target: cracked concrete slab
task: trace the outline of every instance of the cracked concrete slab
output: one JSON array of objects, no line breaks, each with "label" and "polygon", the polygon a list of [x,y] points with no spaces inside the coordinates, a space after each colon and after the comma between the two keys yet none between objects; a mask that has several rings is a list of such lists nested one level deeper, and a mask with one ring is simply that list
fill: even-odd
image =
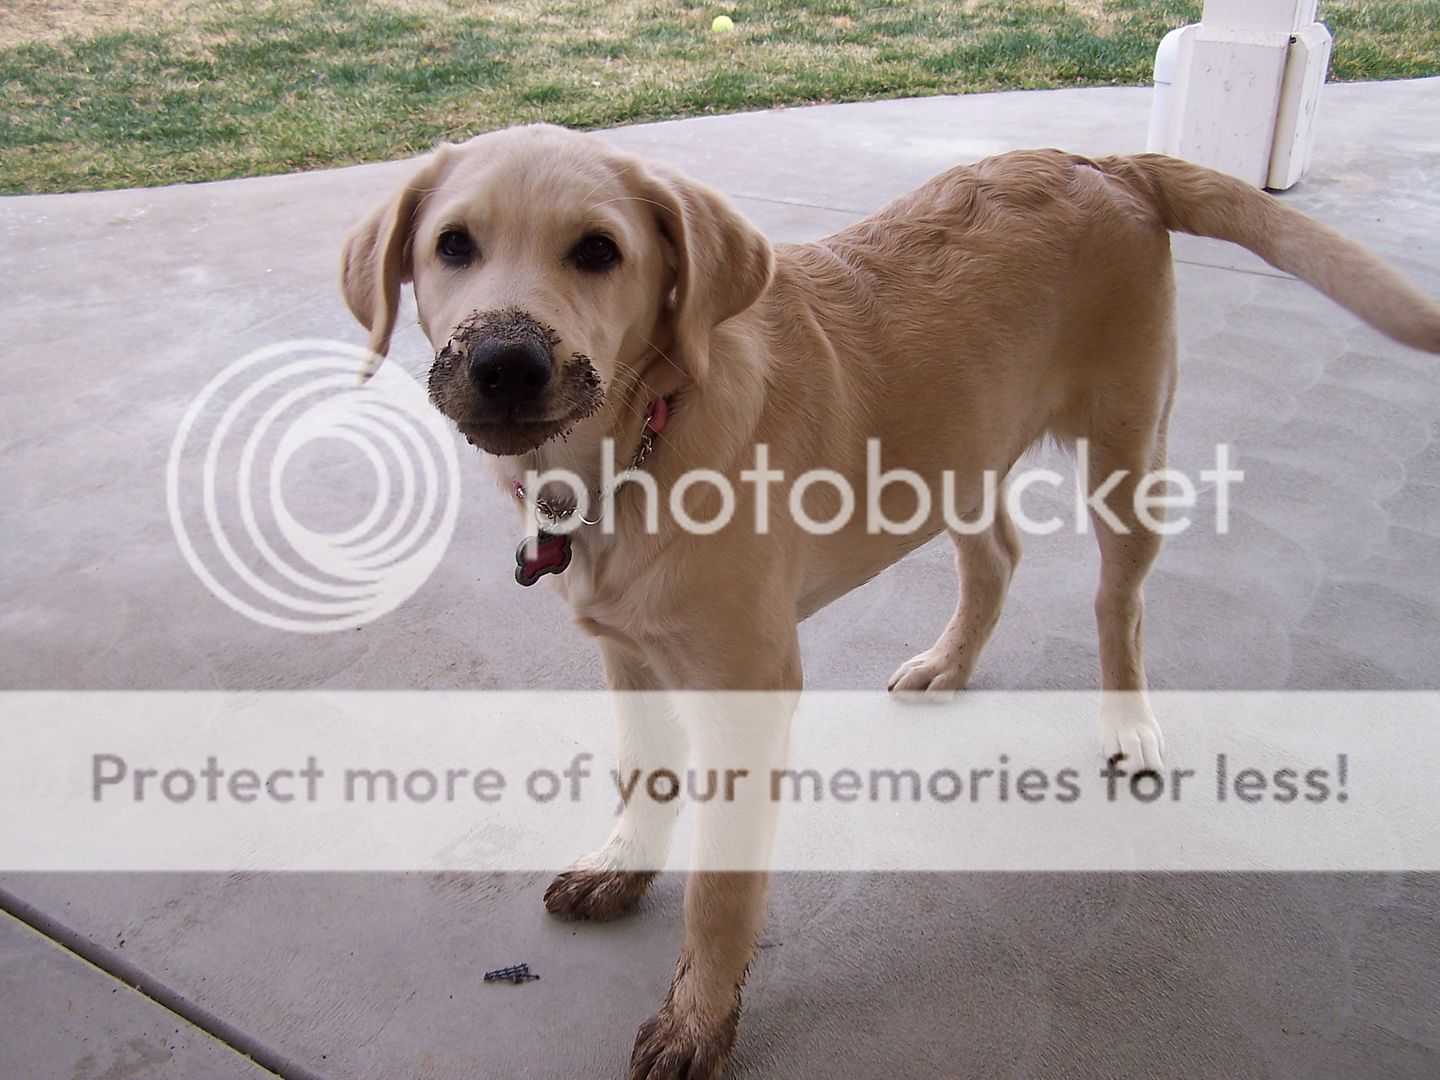
[{"label": "cracked concrete slab", "polygon": [[0,1038],[0,1076],[40,1080],[255,1080],[274,1075],[145,997],[10,916],[0,912],[0,1005],[3,1009],[4,1038]]}]

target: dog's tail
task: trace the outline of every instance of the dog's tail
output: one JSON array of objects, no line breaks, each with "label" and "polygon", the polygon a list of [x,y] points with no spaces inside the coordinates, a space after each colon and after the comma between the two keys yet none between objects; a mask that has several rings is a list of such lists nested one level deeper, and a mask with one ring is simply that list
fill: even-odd
[{"label": "dog's tail", "polygon": [[1405,279],[1398,271],[1354,241],[1234,177],[1194,164],[1155,153],[1112,158],[1096,162],[1103,170],[1146,194],[1170,230],[1225,240],[1245,247],[1273,266],[1303,280],[1396,341],[1430,352],[1440,352],[1440,306]]}]

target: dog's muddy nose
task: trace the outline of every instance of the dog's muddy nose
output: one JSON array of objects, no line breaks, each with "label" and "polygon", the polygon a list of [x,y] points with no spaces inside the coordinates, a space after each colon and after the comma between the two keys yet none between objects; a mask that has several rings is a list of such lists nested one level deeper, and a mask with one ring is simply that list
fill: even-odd
[{"label": "dog's muddy nose", "polygon": [[551,376],[552,366],[549,351],[536,342],[492,339],[477,345],[470,359],[469,376],[483,397],[496,405],[513,405],[531,401],[540,396]]}]

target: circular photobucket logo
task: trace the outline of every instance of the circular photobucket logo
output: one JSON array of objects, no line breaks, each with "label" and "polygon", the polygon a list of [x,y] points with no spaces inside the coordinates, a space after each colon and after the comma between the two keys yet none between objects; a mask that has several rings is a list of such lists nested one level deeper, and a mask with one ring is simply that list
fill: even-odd
[{"label": "circular photobucket logo", "polygon": [[304,633],[353,629],[395,610],[427,580],[448,546],[456,521],[460,482],[455,438],[418,383],[392,362],[362,384],[358,375],[371,353],[362,347],[326,340],[302,340],[261,348],[225,367],[195,398],[180,421],[167,466],[167,505],[176,540],[190,567],[215,596],[237,612],[265,626]]}]

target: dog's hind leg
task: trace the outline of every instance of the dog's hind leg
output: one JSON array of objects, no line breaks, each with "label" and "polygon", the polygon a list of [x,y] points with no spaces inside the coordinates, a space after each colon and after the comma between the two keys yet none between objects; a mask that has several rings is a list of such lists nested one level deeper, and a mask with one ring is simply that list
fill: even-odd
[{"label": "dog's hind leg", "polygon": [[[1170,406],[1168,395],[1157,419],[1113,418],[1108,430],[1095,430],[1087,446],[1088,476],[1083,478],[1091,498],[1090,518],[1095,528],[1101,557],[1100,580],[1095,600],[1101,671],[1100,734],[1102,749],[1108,758],[1120,757],[1135,771],[1162,768],[1163,737],[1149,704],[1143,654],[1144,580],[1159,553],[1163,537],[1142,520],[1135,496],[1147,475],[1165,469],[1165,436]],[[1163,493],[1163,486],[1150,485],[1151,495]]]},{"label": "dog's hind leg", "polygon": [[647,778],[663,769],[681,777],[688,755],[688,738],[678,718],[658,691],[652,676],[617,645],[608,641],[601,644],[610,689],[614,691],[619,751],[615,795],[623,800],[622,810],[608,841],[552,880],[543,899],[552,915],[605,922],[626,915],[638,903],[664,863],[683,800],[659,801],[644,795]]},{"label": "dog's hind leg", "polygon": [[967,685],[980,653],[999,619],[1011,577],[1020,559],[1022,547],[1018,532],[1004,508],[1004,497],[996,499],[994,524],[988,529],[972,536],[951,532],[956,550],[956,564],[959,577],[959,596],[955,613],[932,647],[906,661],[891,677],[887,688],[892,691],[952,691]]}]

